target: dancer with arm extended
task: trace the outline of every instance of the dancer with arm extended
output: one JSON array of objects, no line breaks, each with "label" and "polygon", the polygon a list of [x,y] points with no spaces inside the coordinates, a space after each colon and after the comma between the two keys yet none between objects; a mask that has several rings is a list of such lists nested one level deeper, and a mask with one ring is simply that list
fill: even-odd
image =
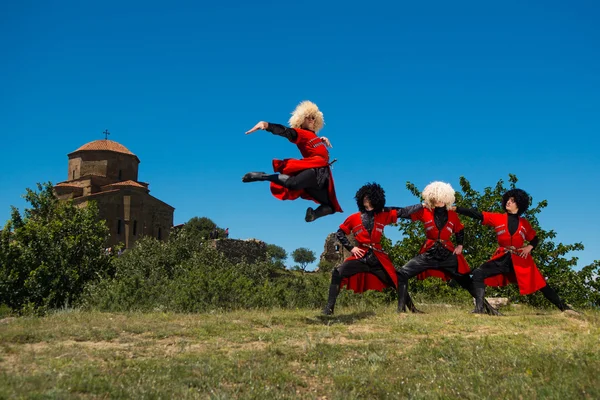
[{"label": "dancer with arm extended", "polygon": [[311,207],[307,208],[305,216],[305,222],[311,222],[321,217],[342,211],[336,196],[334,182],[330,166],[331,165],[328,148],[332,145],[327,137],[319,137],[315,134],[324,126],[323,114],[313,102],[305,101],[297,106],[292,115],[289,128],[278,124],[260,121],[251,129],[245,133],[250,134],[259,130],[266,130],[276,135],[284,137],[297,146],[302,155],[303,159],[274,159],[272,163],[275,174],[268,174],[264,172],[249,172],[243,176],[242,182],[269,181],[272,195],[281,200],[292,200],[302,198],[316,202],[319,206],[315,210]]},{"label": "dancer with arm extended", "polygon": [[[409,218],[411,214],[423,208],[421,204],[403,208],[397,207],[385,208],[385,193],[382,187],[376,183],[369,183],[360,188],[357,192],[355,197],[359,211],[351,215],[341,224],[336,236],[341,243],[352,255],[340,265],[333,269],[327,304],[323,310],[323,314],[328,315],[333,314],[336,301],[341,287],[346,287],[354,292],[361,293],[367,290],[382,290],[387,287],[397,288],[396,272],[389,256],[382,250],[381,240],[385,226],[396,222],[398,218]],[[418,312],[407,293],[407,307],[414,312]],[[352,246],[347,236],[352,234],[358,243],[358,246]]]},{"label": "dancer with arm extended", "polygon": [[[464,227],[456,213],[449,209],[455,201],[455,192],[451,185],[445,182],[435,181],[426,186],[422,193],[426,207],[414,213],[410,216],[412,220],[422,222],[426,237],[419,254],[407,262],[403,267],[398,270],[398,311],[403,312],[408,288],[408,280],[415,276],[421,280],[431,277],[438,277],[446,281],[453,279],[475,298],[475,293],[468,263],[462,253],[464,238]],[[489,314],[499,314],[492,306],[484,300],[484,309]],[[456,242],[456,247],[451,239],[453,234]]]},{"label": "dancer with arm extended", "polygon": [[502,196],[502,207],[507,213],[497,213],[457,207],[455,212],[479,220],[484,225],[494,228],[497,236],[498,247],[490,259],[472,272],[476,303],[473,313],[483,313],[483,300],[485,296],[485,286],[504,286],[510,283],[517,283],[521,295],[531,294],[539,290],[546,298],[562,311],[572,310],[546,282],[536,265],[531,254],[539,243],[539,239],[528,221],[520,216],[529,208],[530,196],[523,189],[511,189]]}]

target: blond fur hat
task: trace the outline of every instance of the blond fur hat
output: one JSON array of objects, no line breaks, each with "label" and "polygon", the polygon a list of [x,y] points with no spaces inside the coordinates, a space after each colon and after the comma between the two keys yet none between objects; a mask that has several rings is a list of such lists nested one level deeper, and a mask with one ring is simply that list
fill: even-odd
[{"label": "blond fur hat", "polygon": [[295,109],[292,114],[291,118],[289,119],[289,123],[290,127],[295,128],[300,128],[304,121],[307,116],[315,116],[315,133],[322,129],[324,125],[324,121],[323,114],[318,108],[316,104],[310,101],[302,101]]},{"label": "blond fur hat", "polygon": [[429,206],[434,207],[436,202],[443,202],[447,208],[451,207],[455,200],[455,192],[451,185],[447,183],[439,181],[434,181],[427,185],[423,191],[422,194],[424,200]]}]

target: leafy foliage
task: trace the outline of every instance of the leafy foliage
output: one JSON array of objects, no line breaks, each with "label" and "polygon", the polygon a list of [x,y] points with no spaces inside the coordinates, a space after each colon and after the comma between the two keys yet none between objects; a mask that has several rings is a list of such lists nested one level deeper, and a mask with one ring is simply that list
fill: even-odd
[{"label": "leafy foliage", "polygon": [[287,253],[285,249],[279,246],[272,244],[267,244],[267,255],[274,264],[283,269],[285,269],[285,265],[284,262],[288,257]]},{"label": "leafy foliage", "polygon": [[74,206],[71,202],[58,201],[53,194],[52,183],[37,184],[38,192],[28,189],[24,197],[31,206],[25,210],[23,215],[13,206],[10,220],[6,224],[0,235],[0,302],[19,312],[31,312],[42,313],[48,309],[68,306],[76,302],[88,282],[110,275],[112,270],[110,258],[104,251],[103,245],[108,236],[108,231],[104,222],[98,220],[98,210],[94,203],[82,208]]},{"label": "leafy foliage", "polygon": [[[571,252],[583,250],[582,243],[566,244],[555,242],[556,232],[552,230],[545,230],[540,227],[537,216],[548,204],[545,199],[534,205],[531,205],[523,217],[529,221],[540,239],[540,244],[532,253],[537,266],[550,284],[564,300],[572,304],[581,305],[600,305],[599,283],[597,278],[600,267],[597,261],[578,272],[573,269],[577,262],[577,257],[569,256]],[[500,208],[502,195],[509,189],[515,188],[518,181],[516,175],[510,174],[507,188],[501,178],[494,187],[486,187],[481,194],[474,189],[465,177],[460,178],[461,192],[456,192],[456,204],[462,207],[476,209],[480,211],[506,212]],[[488,227],[481,225],[480,221],[460,216],[465,228],[464,254],[472,269],[482,264],[490,258],[497,246],[495,232]],[[425,236],[421,223],[403,220],[397,224],[404,238],[393,246],[389,246],[391,258],[400,267],[417,254]],[[535,305],[549,305],[540,292],[526,297],[520,296],[517,284],[499,288],[489,287],[486,294],[490,296],[498,296],[509,297],[514,301],[526,302]],[[441,288],[440,283],[431,284],[432,278],[425,281],[412,280],[411,291],[425,293],[435,298]],[[420,198],[421,194],[414,184],[407,182],[406,188],[414,195]],[[454,289],[454,293],[465,292],[460,289]]]},{"label": "leafy foliage", "polygon": [[315,253],[311,250],[307,248],[298,248],[292,252],[292,257],[295,262],[299,264],[302,271],[306,271],[307,264],[314,262],[316,259]]},{"label": "leafy foliage", "polygon": [[207,217],[193,217],[184,225],[183,230],[187,231],[189,235],[190,235],[196,238],[196,240],[203,241],[208,239],[211,237],[211,233],[216,233],[218,238],[222,238],[225,234],[225,230],[217,226],[217,224]]},{"label": "leafy foliage", "polygon": [[198,242],[195,236],[184,230],[171,236],[169,242],[161,242],[153,238],[146,237],[138,241],[135,247],[114,262],[116,270],[114,278],[106,279],[88,286],[82,305],[86,308],[107,311],[151,311],[156,310],[182,312],[197,312],[218,309],[256,308],[269,307],[320,307],[324,301],[329,280],[321,274],[299,274],[281,269],[278,264],[268,261],[252,263],[234,263],[212,247]]}]

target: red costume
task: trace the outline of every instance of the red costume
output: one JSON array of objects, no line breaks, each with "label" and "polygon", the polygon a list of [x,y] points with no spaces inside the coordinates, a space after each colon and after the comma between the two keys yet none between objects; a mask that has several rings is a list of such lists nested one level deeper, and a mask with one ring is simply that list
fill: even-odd
[{"label": "red costume", "polygon": [[[421,221],[424,227],[426,236],[426,240],[420,249],[419,254],[423,254],[434,246],[439,241],[449,252],[453,252],[455,248],[451,240],[452,235],[463,230],[464,226],[461,222],[456,212],[449,210],[447,223],[440,231],[436,225],[432,209],[424,208],[410,215],[412,221]],[[435,269],[429,269],[417,275],[418,280],[423,280],[429,277],[437,277],[447,281],[453,278],[447,271]],[[457,255],[458,269],[458,274],[469,274],[471,270],[465,258],[462,253]]]},{"label": "red costume", "polygon": [[[397,278],[395,269],[388,255],[382,249],[380,242],[385,226],[397,222],[398,216],[396,210],[378,212],[374,217],[374,226],[370,235],[368,231],[363,225],[360,212],[350,215],[339,228],[347,235],[352,233],[359,244],[359,247],[367,252],[372,247],[373,252],[393,282],[395,288],[397,285]],[[341,287],[345,286],[349,289],[357,293],[362,293],[368,290],[375,290],[380,291],[389,286],[383,282],[376,276],[367,272],[360,272],[352,276],[343,278],[341,283]],[[344,260],[346,261],[358,259],[354,255]]]},{"label": "red costume", "polygon": [[530,253],[524,258],[518,255],[515,250],[524,246],[526,241],[531,241],[537,234],[526,219],[519,217],[519,225],[517,231],[511,236],[508,230],[508,215],[505,213],[501,213],[482,212],[483,216],[483,225],[491,226],[495,229],[499,246],[489,261],[495,260],[500,258],[510,252],[512,262],[514,269],[514,273],[506,274],[500,274],[489,277],[484,280],[485,284],[489,286],[504,286],[510,283],[517,283],[521,294],[523,295],[530,294],[546,286],[546,282],[542,275],[535,264]]},{"label": "red costume", "polygon": [[[336,196],[333,177],[329,165],[329,153],[325,145],[322,141],[314,132],[298,128],[293,128],[297,133],[297,139],[291,143],[296,144],[303,157],[302,159],[283,159],[285,160],[274,159],[272,163],[274,172],[289,175],[294,175],[304,170],[311,168],[327,168],[329,177],[328,182],[328,195],[334,212],[343,212],[339,204]],[[294,190],[285,187],[275,182],[270,182],[270,188],[273,196],[281,200],[293,200],[299,197],[319,203],[303,189]]]}]

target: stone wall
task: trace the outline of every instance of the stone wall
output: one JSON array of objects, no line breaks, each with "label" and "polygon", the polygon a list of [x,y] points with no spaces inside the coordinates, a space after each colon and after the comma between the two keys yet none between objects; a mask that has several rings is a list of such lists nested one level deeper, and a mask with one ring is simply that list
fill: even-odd
[{"label": "stone wall", "polygon": [[263,261],[267,259],[267,244],[261,240],[253,239],[242,240],[238,239],[216,239],[207,241],[206,244],[212,247],[222,253],[231,261],[235,263],[240,263],[244,259],[251,264],[259,261]]},{"label": "stone wall", "polygon": [[142,188],[121,188],[123,189],[93,194],[91,196],[81,197],[74,200],[75,204],[83,206],[89,201],[96,201],[99,211],[99,218],[105,220],[110,233],[110,237],[107,246],[113,246],[122,242],[126,248],[131,248],[137,240],[144,236],[150,236],[162,240],[168,240],[170,230],[173,225],[173,218],[174,208],[148,194]]},{"label": "stone wall", "polygon": [[131,180],[137,181],[138,177],[138,170],[139,162],[138,158],[134,155],[118,153],[110,151],[81,151],[69,154],[68,176],[67,180],[75,180],[87,176],[103,176],[114,182],[120,181]]},{"label": "stone wall", "polygon": [[242,240],[236,239],[218,239],[206,241],[206,244],[214,248],[225,255],[229,260],[235,263],[241,263],[243,258],[250,263],[266,260],[267,255],[266,252],[266,243],[255,239]]}]

